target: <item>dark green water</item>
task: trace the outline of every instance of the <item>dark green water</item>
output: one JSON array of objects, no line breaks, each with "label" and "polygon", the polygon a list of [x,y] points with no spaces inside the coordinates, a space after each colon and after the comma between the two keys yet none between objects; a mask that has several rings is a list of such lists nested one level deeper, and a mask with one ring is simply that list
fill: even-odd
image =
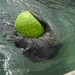
[{"label": "dark green water", "polygon": [[[41,0],[23,0],[0,0],[0,75],[62,75],[67,72],[71,71],[75,69],[75,1],[73,0],[45,0],[47,1]],[[50,22],[57,27],[60,33],[61,37],[61,41],[63,44],[63,45],[59,51],[59,53],[56,57],[49,61],[42,63],[34,63],[30,61],[23,57],[22,52],[14,45],[13,36],[14,36],[13,33],[15,24],[15,20],[18,14],[24,10],[34,10],[40,14],[41,16],[49,22]]]}]

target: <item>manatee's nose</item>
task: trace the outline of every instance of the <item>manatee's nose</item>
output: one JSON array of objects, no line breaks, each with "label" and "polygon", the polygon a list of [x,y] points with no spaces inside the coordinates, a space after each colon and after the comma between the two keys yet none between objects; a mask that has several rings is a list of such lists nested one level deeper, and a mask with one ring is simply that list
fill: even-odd
[{"label": "manatee's nose", "polygon": [[15,44],[17,47],[20,47],[20,42],[21,41],[17,40],[16,39]]},{"label": "manatee's nose", "polygon": [[23,37],[18,36],[17,38],[16,36],[15,43],[16,46],[21,48],[21,45]]}]

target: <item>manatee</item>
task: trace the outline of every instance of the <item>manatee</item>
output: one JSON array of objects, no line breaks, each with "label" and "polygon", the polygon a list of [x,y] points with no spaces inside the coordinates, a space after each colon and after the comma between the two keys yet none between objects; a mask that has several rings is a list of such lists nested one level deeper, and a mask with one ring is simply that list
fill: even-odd
[{"label": "manatee", "polygon": [[32,38],[22,35],[20,35],[17,31],[15,34],[16,36],[15,41],[15,45],[20,48],[22,48],[23,54],[27,59],[33,62],[40,62],[52,59],[54,57],[59,53],[59,49],[61,48],[62,44],[60,41],[60,36],[59,38],[60,34],[56,31],[56,29],[52,27],[52,25],[45,20],[39,15],[35,12],[31,11],[32,15],[41,23],[45,30],[45,31],[40,37],[36,38]]}]

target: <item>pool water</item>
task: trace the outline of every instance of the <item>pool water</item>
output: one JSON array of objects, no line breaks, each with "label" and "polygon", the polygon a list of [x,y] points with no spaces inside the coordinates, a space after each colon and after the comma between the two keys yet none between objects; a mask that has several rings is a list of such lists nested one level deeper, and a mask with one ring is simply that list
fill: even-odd
[{"label": "pool water", "polygon": [[[45,0],[47,1],[41,0],[0,0],[0,75],[63,75],[63,74],[73,70],[75,69],[75,1],[73,0]],[[30,61],[22,55],[21,49],[16,47],[14,43],[14,33],[13,35],[15,28],[15,20],[17,16],[20,12],[24,11],[25,10],[33,10],[39,13],[43,18],[49,22],[50,22],[57,27],[60,33],[61,37],[61,41],[63,45],[59,51],[59,54],[57,56],[50,60],[46,62],[39,63],[35,63]]]}]

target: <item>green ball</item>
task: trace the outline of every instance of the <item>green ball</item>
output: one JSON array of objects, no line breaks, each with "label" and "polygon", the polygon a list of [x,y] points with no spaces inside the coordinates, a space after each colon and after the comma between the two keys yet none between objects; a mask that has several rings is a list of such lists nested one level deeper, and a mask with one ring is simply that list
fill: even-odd
[{"label": "green ball", "polygon": [[42,35],[44,31],[44,28],[36,18],[28,11],[23,11],[23,12],[19,14],[16,20],[16,28],[20,34],[24,35],[29,37],[36,38]]}]

